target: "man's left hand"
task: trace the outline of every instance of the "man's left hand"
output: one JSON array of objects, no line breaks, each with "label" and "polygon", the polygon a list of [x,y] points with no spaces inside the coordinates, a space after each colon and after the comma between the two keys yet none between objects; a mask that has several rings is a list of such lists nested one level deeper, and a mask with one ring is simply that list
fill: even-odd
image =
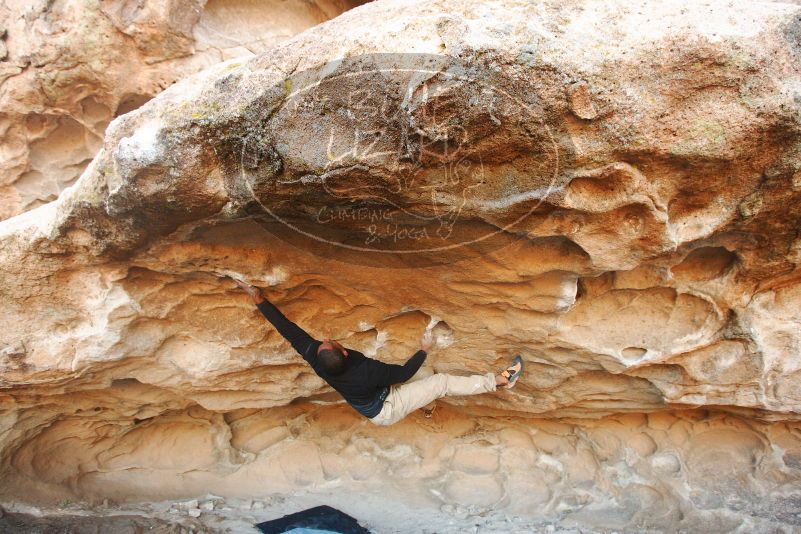
[{"label": "man's left hand", "polygon": [[239,279],[233,278],[234,282],[248,294],[253,301],[257,303],[263,300],[263,297],[260,289]]}]

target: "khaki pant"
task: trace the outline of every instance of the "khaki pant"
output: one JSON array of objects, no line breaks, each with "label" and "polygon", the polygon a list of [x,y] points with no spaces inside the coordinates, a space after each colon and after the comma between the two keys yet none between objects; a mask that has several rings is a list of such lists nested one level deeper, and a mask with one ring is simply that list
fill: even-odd
[{"label": "khaki pant", "polygon": [[494,391],[496,391],[495,374],[490,372],[485,375],[459,376],[440,373],[415,381],[390,386],[390,390],[380,413],[369,420],[378,425],[389,425],[394,424],[413,411],[425,406],[434,400],[445,396],[462,395],[471,395]]}]

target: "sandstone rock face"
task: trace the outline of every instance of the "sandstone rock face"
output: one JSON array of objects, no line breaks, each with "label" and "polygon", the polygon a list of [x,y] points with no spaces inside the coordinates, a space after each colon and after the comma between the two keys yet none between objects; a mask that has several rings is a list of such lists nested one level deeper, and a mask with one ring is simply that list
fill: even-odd
[{"label": "sandstone rock face", "polygon": [[[653,2],[379,2],[340,15],[252,58],[226,60],[173,85],[134,111],[110,121],[99,155],[57,200],[1,223],[2,431],[0,438],[5,497],[136,500],[186,497],[206,492],[235,496],[278,493],[316,495],[385,531],[463,531],[479,522],[506,532],[516,516],[530,523],[607,530],[793,531],[801,526],[801,394],[801,206],[801,10],[787,3],[734,2],[725,6]],[[335,396],[223,276],[233,271],[257,283],[284,312],[318,337],[330,337],[384,361],[403,362],[427,328],[439,342],[421,372],[485,373],[521,353],[528,370],[514,390],[443,400],[431,421],[415,414],[393,428],[374,428]],[[132,29],[146,55],[168,52],[151,26]],[[176,30],[169,45],[180,51],[188,38]]]},{"label": "sandstone rock face", "polygon": [[97,153],[109,121],[136,108],[179,79],[229,58],[253,56],[309,27],[325,21],[362,2],[347,0],[292,1],[267,3],[243,0],[93,1],[6,1],[0,8],[0,168],[0,220],[55,199],[61,191],[73,183]]}]

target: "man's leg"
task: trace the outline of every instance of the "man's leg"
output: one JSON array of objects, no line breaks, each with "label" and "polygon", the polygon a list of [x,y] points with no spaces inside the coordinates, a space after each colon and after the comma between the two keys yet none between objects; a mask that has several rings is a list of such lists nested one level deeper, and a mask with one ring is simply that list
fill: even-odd
[{"label": "man's leg", "polygon": [[420,408],[437,399],[445,396],[466,395],[471,395],[494,391],[496,390],[496,379],[495,374],[490,372],[484,375],[460,376],[438,373],[416,381],[392,386],[381,413],[373,419],[376,424],[385,425],[391,425],[415,410]]}]

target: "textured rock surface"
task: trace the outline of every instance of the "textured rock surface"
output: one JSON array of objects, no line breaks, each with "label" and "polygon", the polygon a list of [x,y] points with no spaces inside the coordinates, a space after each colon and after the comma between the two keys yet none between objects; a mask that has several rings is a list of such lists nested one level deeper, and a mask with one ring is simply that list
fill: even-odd
[{"label": "textured rock surface", "polygon": [[[726,5],[608,2],[377,2],[351,10],[252,59],[226,61],[175,84],[140,108],[111,122],[98,157],[58,200],[1,223],[2,466],[15,494],[40,499],[173,499],[209,491],[230,495],[306,492],[321,495],[379,529],[454,531],[507,515],[567,527],[627,530],[789,531],[798,529],[801,473],[801,253],[800,80],[801,13],[795,4],[749,2]],[[408,358],[426,326],[438,333],[439,345],[419,374],[485,372],[520,352],[529,369],[514,391],[446,400],[432,422],[415,415],[397,427],[376,429],[343,405],[260,317],[221,273],[234,270],[259,283],[284,312],[310,330],[391,362]],[[426,511],[417,524],[408,520],[415,505]]]},{"label": "textured rock surface", "polygon": [[155,534],[186,534],[202,529],[201,525],[185,525],[152,518],[133,515],[117,515],[102,517],[89,516],[67,515],[46,516],[42,517],[30,514],[12,513],[6,513],[0,517],[0,525],[7,534],[21,534],[33,532],[147,532]]},{"label": "textured rock surface", "polygon": [[250,0],[82,1],[5,1],[0,7],[0,183],[0,220],[55,199],[60,192],[76,180],[101,146],[105,128],[112,119],[133,110],[176,81],[225,59],[253,56],[307,28],[332,18],[362,1],[341,0],[259,2]]}]

